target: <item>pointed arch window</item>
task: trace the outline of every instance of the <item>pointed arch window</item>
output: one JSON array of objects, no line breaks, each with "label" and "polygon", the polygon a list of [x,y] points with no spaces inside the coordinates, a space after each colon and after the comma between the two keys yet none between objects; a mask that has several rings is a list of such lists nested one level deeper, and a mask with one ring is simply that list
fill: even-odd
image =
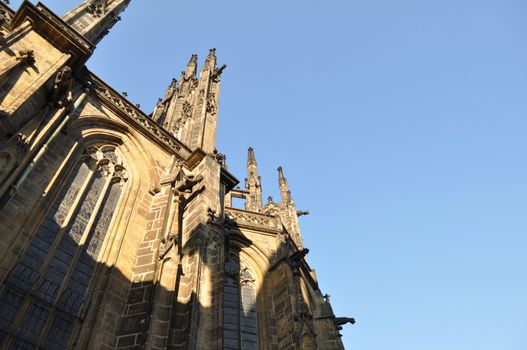
[{"label": "pointed arch window", "polygon": [[127,173],[118,154],[112,145],[99,148],[91,146],[76,164],[22,255],[0,288],[0,348],[33,349],[39,347],[47,349],[62,349],[71,347],[74,335],[82,322],[90,300],[89,295],[95,280],[93,276],[98,268],[97,261],[125,183],[127,179]]},{"label": "pointed arch window", "polygon": [[254,274],[234,253],[230,253],[225,264],[224,293],[224,350],[233,349],[258,350],[257,316],[256,299],[256,288]]}]

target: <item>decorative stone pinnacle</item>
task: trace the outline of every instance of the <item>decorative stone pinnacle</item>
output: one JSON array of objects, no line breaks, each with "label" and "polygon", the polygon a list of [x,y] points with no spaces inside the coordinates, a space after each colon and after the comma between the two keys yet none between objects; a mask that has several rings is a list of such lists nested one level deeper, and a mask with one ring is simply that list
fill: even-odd
[{"label": "decorative stone pinnacle", "polygon": [[248,165],[257,165],[254,153],[254,149],[251,147],[249,147],[248,150]]}]

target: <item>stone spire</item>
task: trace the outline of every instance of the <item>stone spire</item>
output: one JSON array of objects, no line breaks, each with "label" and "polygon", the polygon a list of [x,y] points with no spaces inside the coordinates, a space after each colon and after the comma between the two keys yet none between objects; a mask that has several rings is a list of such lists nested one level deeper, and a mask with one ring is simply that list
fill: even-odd
[{"label": "stone spire", "polygon": [[193,54],[190,59],[187,65],[187,67],[185,73],[185,77],[188,78],[195,77],[197,73],[197,66],[198,62],[197,61],[198,57],[197,54]]},{"label": "stone spire", "polygon": [[165,123],[167,112],[173,97],[177,88],[177,80],[173,78],[163,98],[158,100],[158,102],[152,115],[152,119],[162,126]]},{"label": "stone spire", "polygon": [[193,54],[177,85],[168,89],[164,99],[160,100],[153,114],[152,118],[192,149],[200,148],[207,153],[211,153],[215,150],[218,106],[220,83],[220,77],[225,65],[221,67],[216,67],[216,60],[215,49],[211,49],[200,72],[199,77],[196,76],[198,64],[198,56]]},{"label": "stone spire", "polygon": [[248,178],[245,179],[245,183],[246,189],[249,193],[246,199],[246,210],[255,211],[261,211],[263,207],[262,198],[261,178],[258,176],[256,159],[254,154],[254,150],[251,146],[248,150],[248,158],[247,162],[248,174]]},{"label": "stone spire", "polygon": [[[288,184],[287,180],[284,175],[281,165],[278,169],[279,184],[281,199],[281,203],[279,203],[279,215],[283,223],[290,235],[292,239],[295,243],[299,249],[303,249],[304,245],[300,230],[298,216],[301,212],[297,212],[296,207],[291,195]],[[307,214],[307,212],[302,212],[302,214]]]},{"label": "stone spire", "polygon": [[282,202],[286,204],[292,201],[291,195],[287,181],[287,180],[284,175],[282,167],[280,167],[282,166],[278,167],[279,185],[281,197]]},{"label": "stone spire", "polygon": [[98,43],[120,19],[120,14],[125,11],[131,0],[86,0],[86,1],[65,15],[62,19],[88,40],[94,44]]}]

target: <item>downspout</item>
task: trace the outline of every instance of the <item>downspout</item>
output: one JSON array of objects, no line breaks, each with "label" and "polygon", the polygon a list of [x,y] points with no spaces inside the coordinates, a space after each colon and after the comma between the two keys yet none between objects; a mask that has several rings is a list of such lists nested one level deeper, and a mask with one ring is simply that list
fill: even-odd
[{"label": "downspout", "polygon": [[17,193],[19,189],[24,183],[29,175],[34,169],[42,157],[43,157],[50,145],[66,125],[69,120],[71,119],[71,115],[76,112],[78,108],[82,103],[87,96],[87,92],[83,92],[75,102],[71,111],[66,115],[59,125],[31,161],[29,165],[25,168],[23,172],[19,177],[15,184],[11,186],[8,192],[4,194],[0,201],[0,211],[4,207],[11,198]]}]

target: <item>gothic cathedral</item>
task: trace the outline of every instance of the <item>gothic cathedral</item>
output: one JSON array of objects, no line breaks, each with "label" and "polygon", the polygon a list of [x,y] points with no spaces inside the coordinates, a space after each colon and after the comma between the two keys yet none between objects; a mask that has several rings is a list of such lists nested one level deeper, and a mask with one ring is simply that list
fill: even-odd
[{"label": "gothic cathedral", "polygon": [[[224,66],[217,66],[215,49],[211,49],[200,69],[197,56],[193,55],[179,80],[174,79],[149,116],[85,67],[95,47],[119,20],[130,0],[88,0],[60,18],[44,5],[25,1],[16,12],[0,1],[0,349],[264,349],[344,349],[338,330],[354,319],[335,317],[328,297],[321,294],[315,273],[308,264],[297,217],[307,213],[296,210],[283,169],[277,169],[281,200],[264,203],[254,150],[248,150],[246,189],[237,188],[238,179],[228,171],[224,156],[215,149],[220,81]],[[232,208],[232,197],[245,199],[245,210]]]}]

